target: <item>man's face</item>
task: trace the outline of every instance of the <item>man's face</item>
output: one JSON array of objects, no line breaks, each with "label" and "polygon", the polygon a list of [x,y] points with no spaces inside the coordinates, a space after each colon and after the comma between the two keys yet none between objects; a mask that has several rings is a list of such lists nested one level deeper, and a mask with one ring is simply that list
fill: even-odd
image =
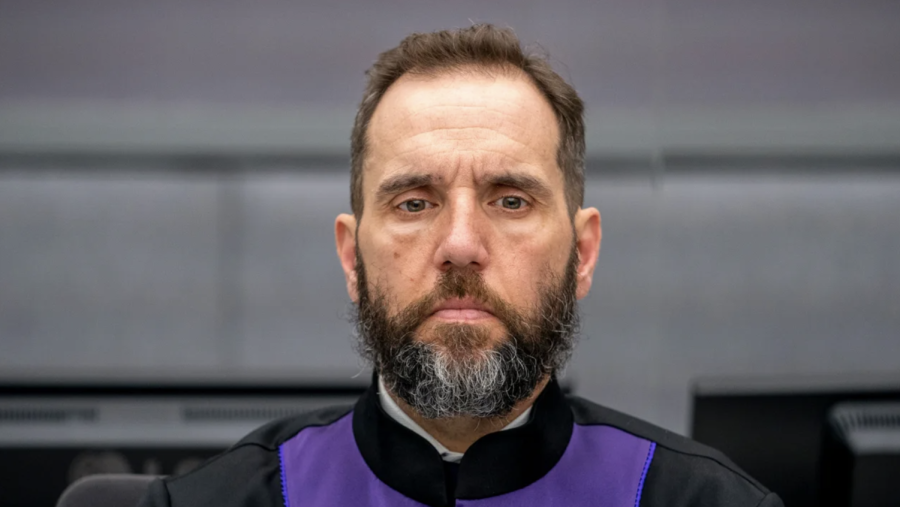
[{"label": "man's face", "polygon": [[[374,298],[387,319],[406,319],[413,327],[409,339],[459,363],[478,362],[485,352],[500,350],[512,338],[515,326],[527,329],[540,325],[549,299],[558,298],[561,289],[582,297],[587,293],[599,243],[599,216],[595,210],[579,210],[574,218],[568,214],[563,177],[556,160],[559,132],[556,118],[548,102],[524,76],[472,71],[425,76],[405,75],[392,85],[382,99],[370,121],[362,191],[364,210],[358,222],[348,214],[337,218],[338,252],[347,275],[348,291],[355,302],[367,304]],[[360,302],[360,267],[364,273],[365,301]]]}]

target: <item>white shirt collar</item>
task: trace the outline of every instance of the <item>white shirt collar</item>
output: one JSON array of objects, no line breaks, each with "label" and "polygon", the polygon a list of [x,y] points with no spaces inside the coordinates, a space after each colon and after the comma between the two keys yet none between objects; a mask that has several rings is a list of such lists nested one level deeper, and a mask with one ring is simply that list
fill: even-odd
[{"label": "white shirt collar", "polygon": [[[388,393],[380,376],[378,378],[378,396],[382,407],[389,416],[397,422],[414,432],[429,442],[438,452],[444,461],[455,463],[459,463],[463,457],[463,453],[455,452],[451,451],[428,433],[404,412]],[[525,411],[501,430],[503,431],[515,428],[523,425],[527,422],[533,407],[528,407]]]}]

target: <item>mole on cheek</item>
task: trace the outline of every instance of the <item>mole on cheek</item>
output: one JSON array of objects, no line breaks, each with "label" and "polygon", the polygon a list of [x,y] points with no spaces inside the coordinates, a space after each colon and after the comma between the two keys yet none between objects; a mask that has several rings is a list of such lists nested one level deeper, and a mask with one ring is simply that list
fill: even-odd
[{"label": "mole on cheek", "polygon": [[394,259],[398,259],[400,257],[400,253],[399,251],[395,251],[393,255]]}]

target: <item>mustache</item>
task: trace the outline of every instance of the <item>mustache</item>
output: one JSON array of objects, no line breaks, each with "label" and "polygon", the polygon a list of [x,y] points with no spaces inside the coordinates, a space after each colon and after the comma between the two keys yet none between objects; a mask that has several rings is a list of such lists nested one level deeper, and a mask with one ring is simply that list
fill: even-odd
[{"label": "mustache", "polygon": [[415,329],[431,315],[435,306],[445,300],[455,298],[462,299],[468,297],[487,307],[493,315],[510,329],[520,329],[524,320],[518,311],[491,289],[484,280],[481,274],[469,268],[455,268],[442,273],[431,291],[414,302],[408,305],[397,315],[391,319],[400,329]]}]

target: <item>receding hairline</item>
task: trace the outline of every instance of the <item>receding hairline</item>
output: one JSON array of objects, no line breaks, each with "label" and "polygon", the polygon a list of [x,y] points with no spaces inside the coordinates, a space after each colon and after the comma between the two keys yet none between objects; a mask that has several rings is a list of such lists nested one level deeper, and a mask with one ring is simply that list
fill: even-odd
[{"label": "receding hairline", "polygon": [[[414,68],[405,72],[396,79],[385,89],[372,112],[363,134],[363,149],[361,153],[360,167],[363,173],[366,171],[371,140],[370,135],[370,130],[387,95],[399,82],[412,80],[431,81],[448,77],[462,77],[473,76],[493,78],[509,78],[510,80],[524,82],[530,85],[531,89],[538,95],[553,119],[554,139],[553,149],[559,151],[562,138],[562,131],[558,116],[550,100],[531,76],[524,70],[506,62],[498,63],[471,63],[442,66],[435,66],[431,68]],[[557,162],[557,170],[563,171]]]},{"label": "receding hairline", "polygon": [[398,77],[394,82],[398,81],[407,76],[429,78],[437,78],[449,75],[479,75],[493,77],[500,75],[506,77],[519,77],[528,78],[532,83],[533,81],[526,71],[519,67],[509,62],[500,61],[502,62],[477,62],[455,63],[428,65],[422,65],[410,68]]}]

